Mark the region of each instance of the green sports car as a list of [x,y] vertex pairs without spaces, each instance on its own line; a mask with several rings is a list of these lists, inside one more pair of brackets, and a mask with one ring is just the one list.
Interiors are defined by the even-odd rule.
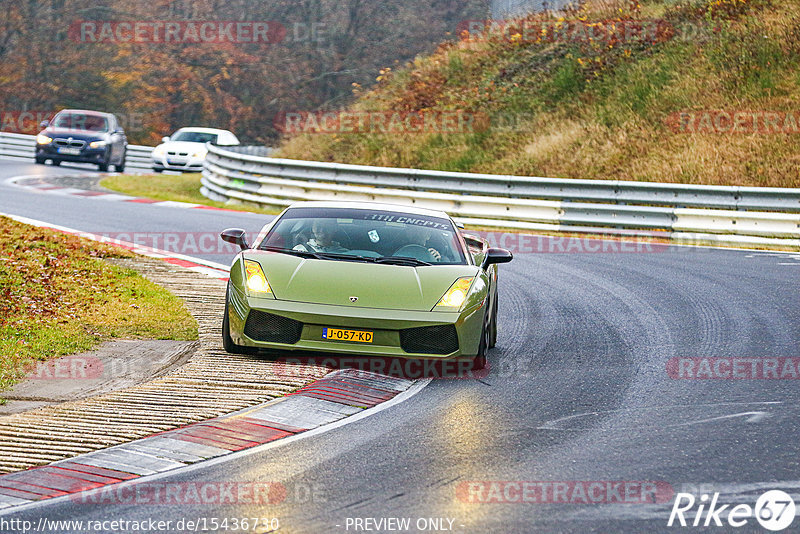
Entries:
[[253,352],[259,349],[321,352],[357,356],[432,359],[474,358],[473,368],[484,368],[487,350],[495,345],[497,330],[497,264],[512,261],[511,252],[491,247],[478,237],[462,234],[459,227],[445,212],[386,204],[344,202],[304,202],[291,205],[264,228],[251,248],[242,229],[227,229],[220,238],[241,248],[231,267],[222,330],[224,348],[231,353]]

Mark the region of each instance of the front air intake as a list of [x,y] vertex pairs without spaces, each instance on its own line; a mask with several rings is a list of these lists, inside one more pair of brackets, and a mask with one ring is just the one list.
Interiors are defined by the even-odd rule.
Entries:
[[400,330],[400,336],[401,346],[404,351],[408,353],[423,354],[449,354],[459,349],[457,332],[455,326],[451,324],[412,328]]
[[244,333],[246,336],[256,341],[290,344],[294,344],[298,342],[302,334],[303,323],[289,318],[256,310],[252,310],[248,316],[245,324]]

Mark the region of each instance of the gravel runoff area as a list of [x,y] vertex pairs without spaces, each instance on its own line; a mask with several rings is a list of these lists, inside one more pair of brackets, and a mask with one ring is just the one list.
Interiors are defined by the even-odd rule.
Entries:
[[114,261],[121,265],[134,269],[182,298],[199,325],[199,348],[184,364],[165,375],[144,383],[84,399],[60,403],[21,413],[0,417],[0,473],[8,473],[44,464],[115,445],[257,405],[292,392],[326,375],[330,370],[321,366],[279,363],[255,356],[228,354],[222,349],[220,331],[224,303],[226,283],[159,260],[137,258]]

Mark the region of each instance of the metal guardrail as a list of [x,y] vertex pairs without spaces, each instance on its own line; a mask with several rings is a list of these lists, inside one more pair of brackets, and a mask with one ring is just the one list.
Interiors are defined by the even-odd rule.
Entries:
[[491,227],[632,235],[652,235],[686,241],[716,241],[728,243],[800,246],[800,189],[710,186],[605,180],[581,180],[492,175],[363,166],[271,158],[252,154],[247,147],[226,148],[210,146],[203,172],[201,192],[209,198],[222,201],[239,201],[280,208],[301,200],[335,199],[402,203],[445,210],[464,223]]
[[255,146],[238,145],[234,146],[225,146],[225,150],[241,154],[257,156],[269,156],[274,150],[274,148],[265,146]]
[[730,244],[800,246],[800,189],[694,185],[608,180],[582,180],[478,174],[364,166],[270,158],[246,153],[244,146],[233,149],[210,146],[203,172],[201,192],[214,200],[248,202],[264,206],[283,207],[300,200],[331,199],[394,202],[445,210],[464,223],[500,228],[659,236],[684,241],[712,241]]
[[[8,157],[23,158],[33,160],[35,149],[35,136],[31,135],[5,132],[0,132],[0,156]],[[154,147],[143,146],[139,145],[128,145],[126,159],[126,170],[152,170],[150,156]]]

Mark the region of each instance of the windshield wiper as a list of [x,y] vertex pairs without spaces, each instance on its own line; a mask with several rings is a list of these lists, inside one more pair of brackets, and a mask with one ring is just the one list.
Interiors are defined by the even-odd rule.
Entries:
[[288,249],[271,246],[264,246],[259,249],[262,250],[281,253],[298,256],[304,258],[336,260],[359,261],[371,262],[375,261],[375,258],[341,253],[337,253],[317,252],[293,249]]
[[419,266],[428,266],[432,265],[431,263],[416,259],[417,258],[398,256],[382,256],[373,260],[377,263],[381,263],[398,265]]
[[341,253],[317,252],[283,248],[271,246],[259,247],[262,250],[293,255],[304,258],[353,261],[413,266],[429,266],[433,264],[412,257],[394,256],[371,257]]
[[266,246],[259,249],[262,250],[293,255],[305,258],[314,258],[319,259],[320,257],[317,253],[308,251],[291,249],[287,249],[278,247],[270,246]]
[[358,261],[373,262],[377,259],[358,255],[354,255],[342,253],[335,253],[319,252],[315,254],[318,258],[325,259],[341,260],[350,261]]

